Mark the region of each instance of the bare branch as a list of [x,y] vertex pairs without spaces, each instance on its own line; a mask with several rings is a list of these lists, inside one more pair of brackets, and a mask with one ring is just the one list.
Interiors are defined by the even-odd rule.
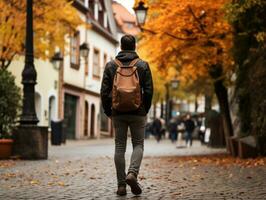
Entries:
[[[195,37],[186,37],[188,38],[179,37],[171,33],[167,32],[163,32],[163,34],[168,35],[168,36],[178,40],[189,41],[196,40],[199,38]],[[141,28],[142,31],[144,31],[148,32],[152,34],[158,34],[158,32],[148,29],[144,28]]]
[[201,21],[195,14],[192,8],[190,7],[192,6],[188,6],[189,11],[192,15],[195,20],[198,24],[199,25],[199,29],[206,35],[208,35],[206,31],[205,30],[204,25]]

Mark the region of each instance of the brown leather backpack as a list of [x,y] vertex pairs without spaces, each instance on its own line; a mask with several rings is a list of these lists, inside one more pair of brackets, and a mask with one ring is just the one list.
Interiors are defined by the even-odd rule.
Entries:
[[118,67],[115,74],[113,83],[112,94],[112,108],[118,111],[122,112],[126,112],[136,110],[140,107],[141,103],[141,90],[137,68],[135,65],[139,59],[137,58],[132,61],[129,65],[130,66],[124,66],[120,61],[116,59],[114,60],[116,64]]

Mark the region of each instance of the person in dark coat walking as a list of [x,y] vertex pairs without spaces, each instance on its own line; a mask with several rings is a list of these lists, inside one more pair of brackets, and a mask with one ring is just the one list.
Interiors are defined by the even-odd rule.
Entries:
[[161,130],[162,128],[162,124],[160,120],[161,119],[155,118],[152,125],[153,133],[156,138],[157,142],[160,142],[162,134]]
[[[111,117],[115,132],[115,153],[114,158],[117,175],[117,183],[118,185],[117,194],[121,196],[126,194],[126,183],[130,186],[133,194],[137,195],[141,194],[142,190],[138,183],[137,178],[143,156],[144,139],[144,135],[146,123],[146,116],[151,106],[153,91],[153,84],[151,72],[148,63],[140,59],[138,55],[135,51],[136,43],[134,36],[130,35],[124,35],[121,39],[121,50],[116,57],[117,61],[111,61],[106,64],[103,76],[101,88],[101,99],[104,111],[107,116]],[[112,107],[112,89],[117,68],[119,67],[117,64],[118,62],[123,64],[123,66],[129,66],[132,62],[134,61],[138,76],[141,94],[141,102],[140,107],[136,110],[124,112],[116,110]],[[130,129],[133,146],[133,154],[132,152],[129,168],[126,175],[125,168],[125,155],[127,140],[128,128]]]
[[186,138],[186,143],[187,147],[188,147],[192,146],[192,142],[193,138],[192,139],[192,134],[195,128],[195,124],[193,120],[192,120],[190,115],[188,114],[186,117],[186,119],[184,123],[185,124]]
[[173,118],[170,120],[169,127],[170,138],[173,144],[174,143],[177,141],[178,136],[178,132],[177,128],[178,124],[176,119]]

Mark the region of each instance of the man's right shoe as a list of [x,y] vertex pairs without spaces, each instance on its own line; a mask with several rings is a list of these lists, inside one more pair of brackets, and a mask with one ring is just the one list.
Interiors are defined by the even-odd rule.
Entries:
[[138,182],[137,181],[137,176],[133,173],[130,172],[130,174],[129,172],[126,178],[126,182],[131,188],[131,192],[135,195],[140,195],[142,192],[142,190]]

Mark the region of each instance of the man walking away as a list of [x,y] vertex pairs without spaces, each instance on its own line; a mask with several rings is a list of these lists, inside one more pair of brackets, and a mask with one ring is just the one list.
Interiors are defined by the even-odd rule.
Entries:
[[[126,35],[121,38],[121,50],[116,57],[116,59],[107,63],[105,67],[101,88],[101,99],[105,114],[109,117],[112,117],[112,121],[115,131],[115,153],[114,158],[117,175],[117,179],[118,187],[117,194],[121,196],[126,194],[126,183],[130,186],[133,194],[138,195],[142,193],[142,189],[138,183],[137,179],[143,155],[144,143],[144,135],[146,123],[146,116],[150,108],[153,94],[153,85],[151,72],[148,63],[140,59],[135,50],[135,38],[131,35]],[[126,149],[128,128],[130,129],[133,148],[133,152],[131,156],[130,164],[128,169],[128,173],[125,172],[125,153]]]
[[186,117],[185,123],[183,124],[185,124],[186,138],[186,146],[188,147],[192,146],[192,142],[193,138],[192,139],[192,134],[195,128],[195,125],[193,120],[192,120],[190,115],[188,114]]

